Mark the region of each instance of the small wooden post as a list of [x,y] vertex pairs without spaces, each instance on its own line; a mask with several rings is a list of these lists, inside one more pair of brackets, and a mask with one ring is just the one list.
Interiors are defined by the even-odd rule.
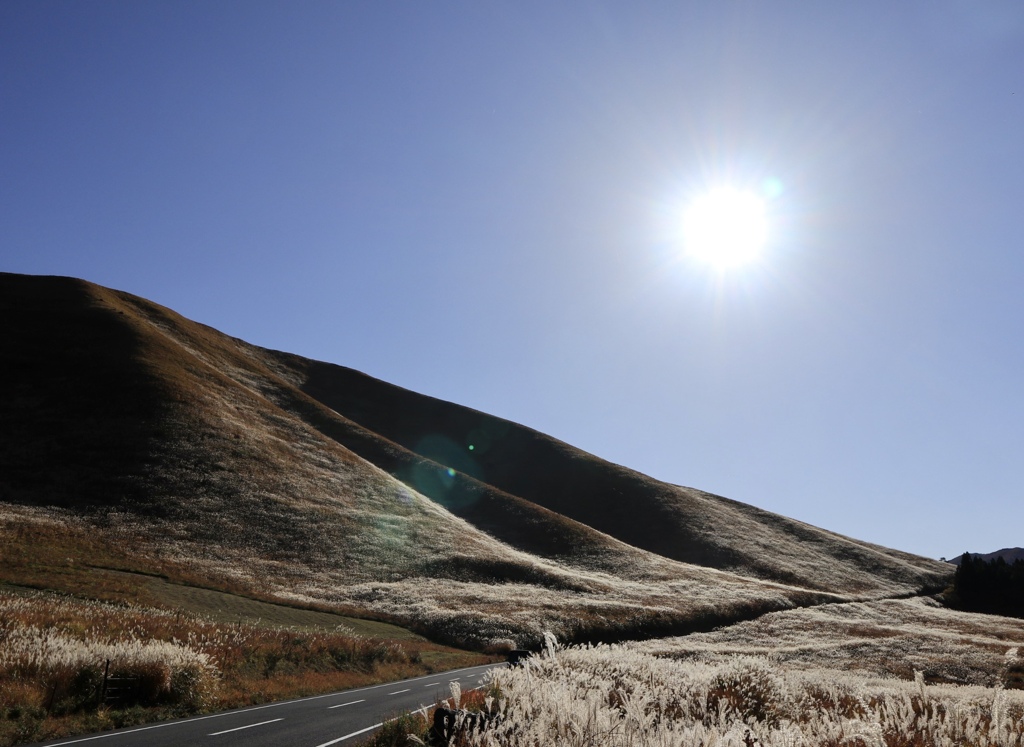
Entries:
[[107,682],[109,673],[110,660],[108,658],[106,661],[103,679],[99,699],[98,706],[102,706],[105,700],[107,686]]

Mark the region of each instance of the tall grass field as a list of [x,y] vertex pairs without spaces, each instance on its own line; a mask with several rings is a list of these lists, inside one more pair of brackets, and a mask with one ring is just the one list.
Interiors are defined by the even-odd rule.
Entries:
[[[341,689],[484,662],[488,657],[453,650],[418,639],[391,640],[358,636],[344,626],[331,630],[287,629],[250,624],[217,622],[196,615],[130,605],[86,601],[44,593],[25,595],[0,591],[0,746],[28,742]],[[114,681],[123,689],[112,699]]]
[[[470,726],[467,717],[451,744],[496,747],[539,747],[546,744],[573,747],[872,747],[1019,747],[1024,741],[1024,692],[996,687],[928,685],[920,672],[909,680],[833,670],[782,667],[767,657],[736,655],[713,663],[671,660],[641,653],[627,646],[606,645],[560,648],[551,637],[544,653],[513,668],[494,671],[484,700],[476,706],[488,714],[482,725]],[[405,725],[406,735],[386,734],[368,744],[431,743],[429,714]],[[1006,662],[1017,662],[1017,649],[1006,649]]]

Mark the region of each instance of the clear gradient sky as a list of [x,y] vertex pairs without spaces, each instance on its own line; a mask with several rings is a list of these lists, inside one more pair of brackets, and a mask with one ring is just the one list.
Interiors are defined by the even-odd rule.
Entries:
[[[1024,3],[981,0],[910,2],[420,2],[4,0],[0,5],[0,271],[74,276],[138,294],[249,342],[349,366],[393,383],[517,421],[660,479],[707,490],[855,537],[934,557],[1024,544]],[[769,241],[757,262],[722,273],[693,261],[681,249],[679,220],[687,199],[723,182],[763,192],[769,206]]]

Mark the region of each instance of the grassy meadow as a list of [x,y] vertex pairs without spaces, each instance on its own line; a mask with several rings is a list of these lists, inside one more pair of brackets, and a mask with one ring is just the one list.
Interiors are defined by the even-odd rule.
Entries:
[[[708,661],[671,659],[642,653],[630,645],[606,645],[560,648],[551,637],[545,651],[516,667],[494,671],[488,688],[468,706],[489,715],[483,727],[472,727],[466,722],[452,743],[460,746],[531,747],[556,744],[571,747],[737,747],[755,745],[763,747],[1020,747],[1024,742],[1024,691],[997,687],[930,685],[919,671],[908,680],[834,668],[808,668],[780,663],[774,656],[724,655]],[[406,718],[366,744],[381,747],[413,743],[430,743],[430,713]],[[1003,650],[1003,671],[1020,664],[1016,647]],[[458,692],[447,705],[457,707]]]
[[919,673],[927,683],[995,687],[1003,686],[1007,672],[1006,651],[1018,649],[1024,652],[1024,620],[951,610],[930,597],[857,603],[833,604],[769,614],[757,619],[728,626],[712,632],[631,643],[629,647],[639,652],[686,661],[720,662],[739,656],[763,657],[779,667],[830,670],[873,676],[912,679]]
[[[53,593],[0,590],[0,744],[4,746],[325,692],[486,662],[488,657],[444,647],[407,635],[399,639],[360,636],[341,623],[330,629],[311,625],[284,628],[265,624],[219,622],[193,613],[78,599]],[[132,679],[131,692],[125,699],[112,702],[103,698],[104,677]]]
[[503,717],[498,726],[470,743],[495,745],[590,744],[645,746],[741,745],[746,735],[765,747],[872,745],[888,747],[977,747],[1021,745],[1024,734],[1024,692],[990,688],[929,685],[919,676],[912,680],[872,677],[833,670],[808,670],[780,667],[767,658],[738,656],[716,663],[671,661],[614,646],[559,651],[531,661],[524,668],[495,672],[496,712]]

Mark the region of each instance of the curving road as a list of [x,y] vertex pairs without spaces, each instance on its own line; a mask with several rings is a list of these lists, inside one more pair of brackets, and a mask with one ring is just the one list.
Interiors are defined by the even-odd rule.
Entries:
[[81,745],[85,747],[250,747],[328,747],[366,736],[389,719],[450,696],[449,683],[456,681],[465,692],[481,685],[486,672],[502,663],[455,670],[401,681],[203,716],[42,743],[50,747],[61,745]]

